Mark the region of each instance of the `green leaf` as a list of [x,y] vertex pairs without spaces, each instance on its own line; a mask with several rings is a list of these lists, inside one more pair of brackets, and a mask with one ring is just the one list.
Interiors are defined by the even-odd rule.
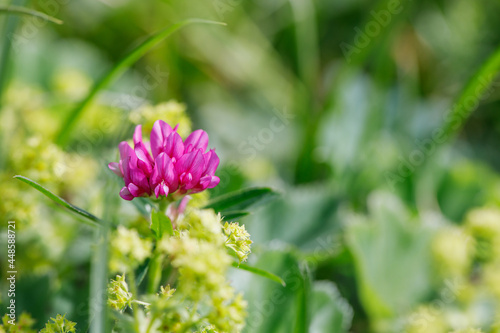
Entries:
[[62,145],[66,142],[79,116],[84,112],[94,99],[99,92],[104,89],[120,76],[133,64],[137,61],[151,49],[173,33],[185,26],[195,23],[200,23],[224,25],[226,23],[199,19],[189,19],[167,27],[152,35],[126,55],[105,75],[95,84],[89,93],[77,107],[73,109],[62,126],[56,139],[57,144]]
[[151,229],[155,235],[156,239],[161,239],[163,235],[165,232],[170,235],[173,235],[173,230],[172,225],[170,220],[164,213],[160,212],[155,209],[153,209],[151,213]]
[[455,103],[448,120],[443,130],[446,136],[448,136],[460,129],[471,114],[477,107],[491,86],[496,76],[500,70],[500,47],[487,60],[475,74],[466,86]]
[[80,216],[85,218],[84,222],[85,221],[92,225],[97,226],[103,222],[99,218],[88,212],[80,208],[69,203],[60,197],[56,195],[47,189],[36,182],[24,176],[17,175],[13,177],[31,186],[43,194],[47,197],[63,207],[74,213],[78,214]]
[[41,12],[24,7],[11,5],[0,5],[0,13],[14,14],[21,15],[27,15],[37,17],[53,23],[59,24],[63,24],[63,21],[60,20],[51,16],[45,14]]
[[218,212],[224,212],[241,211],[255,204],[270,200],[276,197],[278,194],[269,188],[261,187],[263,188],[252,188],[235,191],[215,198],[209,201],[209,203],[203,208],[211,208]]
[[352,324],[353,312],[352,308],[346,300],[342,297],[335,284],[329,281],[317,281],[313,283],[310,299],[310,307],[309,312],[311,315],[311,320],[309,326],[309,332],[333,332],[344,333],[348,332]]
[[272,273],[265,270],[254,267],[244,264],[238,264],[237,262],[233,262],[232,265],[233,267],[244,270],[263,277],[267,278],[280,284],[285,288],[286,284],[284,280],[280,277]]
[[226,212],[222,215],[224,221],[231,222],[237,220],[242,217],[249,215],[249,212],[243,211],[228,211],[230,212]]
[[396,317],[407,309],[414,307],[427,296],[432,289],[430,258],[430,243],[432,235],[431,230],[411,222],[411,216],[398,197],[383,192],[372,195],[369,218],[363,222],[350,224],[346,231],[347,244],[353,256],[360,298],[362,304],[370,319],[374,321],[384,318]]

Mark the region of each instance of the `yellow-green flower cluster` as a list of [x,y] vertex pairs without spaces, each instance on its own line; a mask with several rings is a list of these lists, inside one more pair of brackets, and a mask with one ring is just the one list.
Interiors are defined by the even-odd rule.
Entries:
[[148,105],[142,107],[137,110],[130,113],[130,121],[135,124],[143,124],[143,132],[150,132],[155,121],[159,119],[163,120],[172,126],[179,125],[177,132],[184,138],[191,133],[191,121],[186,114],[186,105],[174,101],[167,101],[169,102],[162,103],[155,106]]
[[7,313],[2,318],[2,322],[0,325],[0,333],[15,332],[29,333],[33,333],[37,332],[31,327],[34,325],[35,321],[29,314],[25,313],[21,313],[18,317],[14,325],[12,325],[12,321],[10,324],[9,322],[11,319]]
[[115,280],[112,279],[108,285],[108,304],[111,308],[119,311],[123,311],[127,306],[130,307],[130,303],[132,299],[132,295],[128,289],[128,285],[125,280],[125,276],[117,275]]
[[197,300],[205,295],[218,293],[225,282],[225,273],[231,261],[230,257],[225,250],[216,244],[206,241],[190,237],[188,233],[184,233],[177,237],[171,238],[162,245],[164,250],[170,255],[172,266],[178,269],[180,276],[178,289],[191,298]]
[[475,241],[467,232],[457,227],[448,227],[437,232],[432,244],[432,251],[437,265],[437,269],[441,276],[445,277],[456,276],[462,276],[468,273],[471,266],[474,255],[474,247]]
[[466,218],[466,227],[470,233],[474,236],[477,242],[476,253],[477,258],[482,261],[488,262],[500,259],[500,210],[493,208],[481,208],[470,211]]
[[212,210],[203,210],[190,208],[176,221],[177,227],[173,236],[163,238],[158,245],[158,250],[166,255],[170,264],[179,273],[176,293],[158,308],[159,300],[150,306],[153,315],[161,310],[169,315],[161,315],[160,332],[178,332],[196,327],[203,332],[239,332],[243,329],[246,316],[246,303],[241,294],[236,294],[234,290],[229,284],[225,276],[228,268],[233,260],[227,251],[225,244],[226,237],[222,228],[220,215],[215,214]]
[[448,326],[443,311],[429,306],[421,306],[409,317],[405,332],[406,333],[446,333]]
[[111,237],[110,254],[109,268],[111,272],[126,272],[134,269],[148,257],[151,255],[152,245],[150,240],[141,238],[135,229],[128,229],[120,225]]
[[55,318],[50,318],[52,322],[49,321],[46,325],[40,332],[41,333],[75,333],[76,331],[75,327],[76,323],[70,321],[65,318],[65,315],[62,316],[58,314]]
[[225,245],[235,253],[239,259],[239,263],[246,261],[251,251],[250,247],[252,243],[249,233],[246,230],[244,225],[241,226],[237,223],[230,223],[226,222],[224,225],[223,230],[226,237]]
[[59,71],[55,74],[52,80],[52,85],[55,92],[59,93],[63,96],[68,98],[72,100],[78,100],[82,99],[89,90],[92,84],[92,79],[83,72],[75,69],[68,68]]
[[[39,136],[35,136],[27,139],[25,144],[19,149],[12,151],[11,158],[11,167],[17,174],[21,174],[55,190],[59,191],[80,188],[91,183],[94,178],[96,168],[96,164],[92,159],[73,153],[67,153],[49,140],[43,139]],[[59,189],[53,188],[56,186],[60,187]]]

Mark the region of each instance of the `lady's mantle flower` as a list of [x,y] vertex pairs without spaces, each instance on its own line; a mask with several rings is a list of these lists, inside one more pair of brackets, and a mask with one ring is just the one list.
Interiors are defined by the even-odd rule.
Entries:
[[55,318],[49,318],[53,321],[51,322],[49,321],[46,325],[40,332],[41,333],[75,333],[76,329],[75,330],[76,323],[70,321],[65,318],[65,314],[61,316],[59,313]]
[[225,246],[233,250],[239,259],[240,263],[246,261],[251,251],[250,247],[252,243],[249,233],[246,230],[244,225],[241,226],[237,223],[229,223],[227,221],[223,227],[223,230],[226,237]]
[[126,141],[119,143],[120,163],[109,163],[109,168],[124,179],[125,185],[120,192],[121,197],[126,200],[131,200],[135,197],[155,195],[156,197],[165,196],[175,192],[180,194],[197,193],[209,188],[213,188],[219,183],[220,179],[214,175],[219,163],[219,159],[214,150],[206,151],[208,144],[208,134],[202,130],[193,131],[184,141],[177,132],[177,127],[173,129],[165,121],[157,120],[154,124],[150,136],[150,142],[143,142],[141,124],[136,127],[133,138],[134,148],[132,149]]
[[116,310],[120,311],[124,310],[127,306],[130,307],[132,296],[128,289],[128,285],[125,280],[124,276],[117,275],[115,280],[112,279],[108,286],[108,305],[112,308]]

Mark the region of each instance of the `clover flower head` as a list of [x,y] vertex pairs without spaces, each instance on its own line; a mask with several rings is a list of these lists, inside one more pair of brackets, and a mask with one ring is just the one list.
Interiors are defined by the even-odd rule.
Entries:
[[121,275],[117,275],[115,280],[112,279],[108,285],[108,305],[113,309],[120,311],[123,311],[128,305],[130,308],[130,303],[132,299],[132,295],[128,289],[128,285],[125,280],[125,277]]
[[111,162],[108,166],[111,170],[124,179],[125,185],[120,192],[120,196],[126,200],[131,200],[136,197],[147,196],[165,197],[174,193],[181,195],[200,192],[208,188],[213,188],[219,183],[220,179],[214,175],[219,163],[219,158],[213,149],[206,152],[208,145],[208,134],[202,130],[193,131],[184,141],[177,132],[177,127],[173,128],[161,119],[154,123],[150,136],[150,142],[144,142],[142,136],[142,125],[137,125],[133,138],[134,146],[133,150],[128,143],[124,141],[119,144],[120,159],[118,163]]
[[226,237],[225,245],[232,250],[238,256],[240,263],[246,261],[251,251],[250,247],[252,243],[250,239],[250,234],[246,230],[244,225],[241,226],[237,223],[230,223],[226,222],[223,227],[223,230]]
[[65,318],[65,314],[61,316],[59,313],[55,318],[49,318],[53,321],[51,322],[49,321],[46,325],[40,332],[41,333],[76,333],[76,328],[75,330],[76,323],[70,321]]

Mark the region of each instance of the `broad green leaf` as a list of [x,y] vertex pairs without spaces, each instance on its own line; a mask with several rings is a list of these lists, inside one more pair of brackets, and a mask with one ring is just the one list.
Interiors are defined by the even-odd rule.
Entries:
[[103,222],[99,218],[88,212],[76,206],[75,206],[56,195],[41,185],[30,179],[23,176],[17,175],[13,177],[31,186],[37,190],[56,203],[67,209],[72,212],[77,214],[82,217],[84,217],[86,221],[92,225],[98,225]]
[[233,262],[232,265],[233,267],[247,271],[260,276],[264,277],[281,284],[285,288],[286,284],[284,280],[278,276],[268,271],[254,267],[244,264],[238,264],[237,262]]
[[308,332],[313,333],[327,333],[334,332],[343,333],[348,332],[351,326],[353,316],[353,312],[352,308],[349,304],[340,294],[335,284],[329,281],[318,281],[313,284],[310,296],[310,307],[309,312],[311,315],[311,320],[309,325]]
[[0,5],[0,13],[14,14],[21,15],[25,15],[37,17],[53,23],[59,24],[63,24],[63,21],[60,20],[51,16],[45,14],[41,12],[24,7],[11,5]]
[[376,193],[370,198],[369,217],[367,221],[350,224],[346,235],[349,248],[353,256],[358,286],[361,302],[370,319],[374,321],[396,318],[403,312],[421,302],[428,294],[432,287],[430,279],[430,231],[414,223],[398,198],[388,194]]
[[249,212],[243,211],[227,211],[229,212],[225,212],[222,216],[224,221],[230,222],[235,221],[242,217],[249,215]]
[[164,213],[160,212],[155,209],[153,209],[151,213],[151,229],[155,235],[157,239],[161,239],[164,233],[171,235],[173,234],[173,230],[172,225],[170,220]]
[[105,75],[95,84],[87,96],[70,113],[66,120],[62,125],[56,140],[59,145],[63,145],[67,140],[78,118],[88,107],[100,91],[106,88],[115,80],[119,77],[133,64],[137,61],[151,49],[173,33],[185,26],[195,23],[200,23],[224,25],[226,23],[199,19],[189,19],[167,27],[152,35],[126,55]]
[[217,212],[221,212],[240,211],[258,203],[261,203],[276,197],[278,194],[269,188],[261,187],[263,188],[250,188],[232,192],[215,198],[209,201],[209,203],[203,208],[212,208]]

